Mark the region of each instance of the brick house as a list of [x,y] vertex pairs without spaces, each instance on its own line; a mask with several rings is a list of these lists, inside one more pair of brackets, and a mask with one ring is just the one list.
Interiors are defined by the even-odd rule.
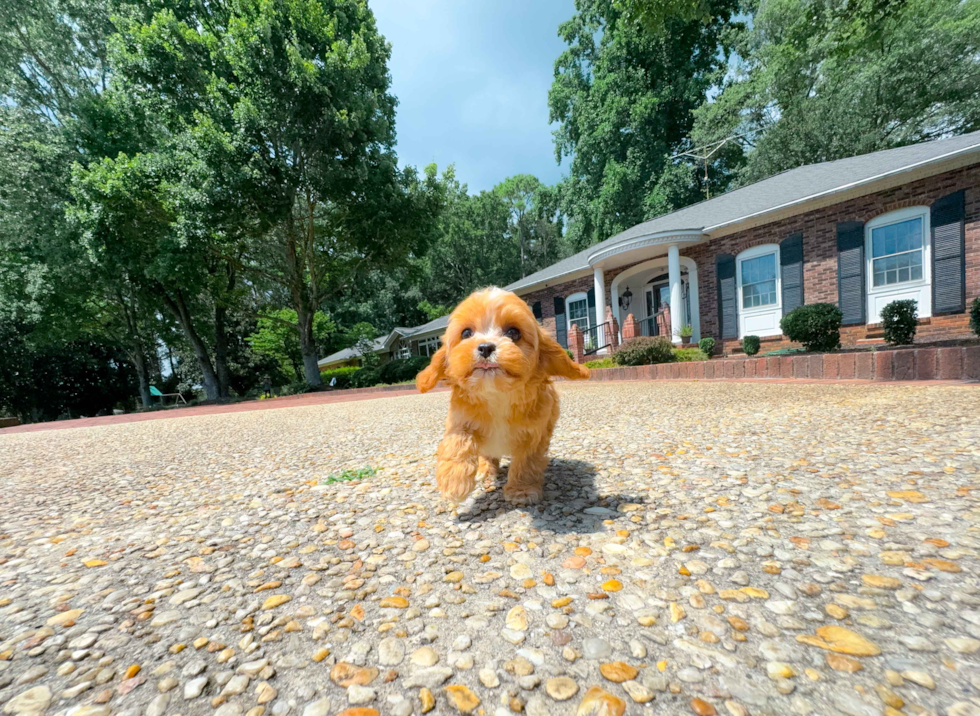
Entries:
[[[880,339],[880,311],[889,301],[916,299],[920,320],[917,341],[932,341],[970,337],[968,305],[980,292],[980,131],[966,135],[797,168],[638,225],[508,286],[530,303],[539,319],[564,345],[572,323],[584,334],[588,352],[605,352],[605,345],[628,336],[670,332],[677,342],[682,328],[689,325],[694,343],[702,336],[714,336],[724,354],[738,351],[744,335],[759,335],[765,351],[791,345],[780,332],[780,318],[802,303],[832,302],[843,312],[842,342],[846,347]],[[655,315],[669,305],[669,329],[658,327]]]
[[[540,322],[565,346],[574,323],[587,354],[607,352],[615,344],[634,335],[670,334],[677,343],[682,329],[689,325],[693,343],[706,336],[717,338],[716,352],[738,353],[742,336],[758,335],[766,351],[793,345],[781,334],[780,319],[798,305],[822,302],[837,303],[843,314],[842,343],[847,346],[880,341],[880,310],[891,301],[910,298],[918,301],[919,327],[916,340],[926,342],[970,337],[968,305],[980,292],[980,132],[798,168],[645,222],[505,287],[526,299]],[[378,350],[385,358],[432,354],[448,321],[444,317],[415,328],[399,328],[378,342]],[[355,361],[350,349],[321,360],[321,367]]]

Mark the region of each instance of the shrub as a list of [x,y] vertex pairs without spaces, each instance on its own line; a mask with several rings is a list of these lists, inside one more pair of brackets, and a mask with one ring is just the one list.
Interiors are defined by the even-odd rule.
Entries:
[[638,337],[629,340],[622,344],[613,356],[613,361],[620,366],[635,366],[671,362],[675,360],[672,342],[665,337]]
[[361,369],[357,366],[347,366],[326,370],[320,372],[321,379],[325,385],[329,386],[332,379],[336,378],[336,382],[333,387],[337,389],[345,389],[350,387],[353,376]]
[[298,381],[281,387],[278,391],[279,395],[284,396],[302,394],[315,390],[315,387],[310,385],[304,381]]
[[372,387],[382,382],[379,368],[362,368],[351,376],[351,388],[357,388]]
[[742,338],[742,348],[745,354],[751,356],[756,355],[760,349],[761,341],[759,337],[754,335],[749,335]]
[[917,327],[917,302],[912,299],[892,301],[881,310],[881,317],[883,325],[885,341],[891,345],[908,345],[913,343]]
[[591,369],[598,368],[612,368],[616,365],[612,358],[607,358],[592,360],[586,362],[584,366]]
[[790,340],[801,343],[807,351],[835,351],[840,345],[840,329],[842,321],[842,313],[836,305],[828,303],[816,303],[798,307],[782,318],[780,325],[782,331]]
[[699,348],[695,348],[677,348],[673,349],[675,361],[680,362],[703,361],[709,359],[709,355],[705,353]]
[[716,342],[714,338],[710,337],[704,337],[699,340],[698,345],[699,349],[705,354],[710,357],[713,353]]
[[389,362],[380,368],[380,378],[381,382],[388,384],[400,383],[414,380],[419,372],[425,368],[430,362],[430,358],[423,356],[416,356],[405,359],[396,359]]
[[971,329],[980,337],[980,297],[976,297],[971,304],[970,314],[971,318],[970,323]]

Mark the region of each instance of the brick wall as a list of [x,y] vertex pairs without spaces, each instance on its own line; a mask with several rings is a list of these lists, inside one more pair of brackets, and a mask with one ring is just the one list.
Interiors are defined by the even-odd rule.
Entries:
[[[844,221],[868,221],[882,214],[906,207],[931,205],[936,199],[965,188],[966,204],[965,259],[967,307],[980,292],[980,167],[973,166],[956,170],[725,236],[681,251],[697,263],[698,273],[701,335],[718,337],[719,331],[715,255],[722,253],[737,254],[753,246],[779,242],[793,233],[802,232],[804,245],[804,295],[806,303],[828,302],[837,304],[837,274],[836,223]],[[970,337],[968,313],[934,316],[920,325],[916,338],[917,343]],[[555,325],[554,298],[590,289],[595,284],[591,275],[524,295],[529,304],[541,300],[543,324],[554,335]],[[881,335],[877,326],[850,326],[842,330],[842,343],[853,346],[860,340]],[[630,265],[605,271],[606,304],[610,306],[610,289],[613,279]],[[763,351],[794,345],[783,338],[777,337],[763,342]],[[740,347],[740,341],[719,341],[719,349],[729,354]]]

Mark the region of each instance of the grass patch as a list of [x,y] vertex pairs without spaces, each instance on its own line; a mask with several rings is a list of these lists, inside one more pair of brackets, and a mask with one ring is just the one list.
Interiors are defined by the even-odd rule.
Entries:
[[326,485],[335,483],[359,480],[371,477],[377,474],[377,470],[367,465],[366,467],[358,469],[345,469],[339,474],[334,474],[329,476],[321,483]]
[[592,369],[610,368],[615,367],[615,364],[611,358],[603,358],[584,362],[585,367]]

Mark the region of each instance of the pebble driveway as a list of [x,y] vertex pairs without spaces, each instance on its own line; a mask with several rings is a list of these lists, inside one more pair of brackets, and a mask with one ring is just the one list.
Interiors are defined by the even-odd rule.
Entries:
[[[448,405],[447,393],[0,436],[0,710],[4,714],[195,716],[351,716],[441,714],[614,716],[619,714],[980,715],[980,388],[965,386],[660,382],[561,385],[563,412],[555,434],[544,504],[531,509],[509,507],[499,486],[481,489],[454,509],[433,490],[433,457]],[[331,475],[369,466],[377,473],[362,480],[326,483]]]

